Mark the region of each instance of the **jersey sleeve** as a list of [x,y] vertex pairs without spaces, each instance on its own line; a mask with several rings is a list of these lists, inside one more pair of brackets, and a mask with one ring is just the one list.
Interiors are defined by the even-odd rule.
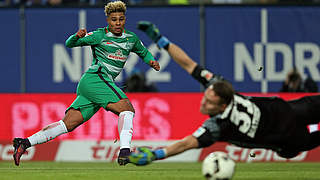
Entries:
[[70,47],[69,48],[82,46],[95,45],[99,44],[101,40],[101,32],[99,31],[89,32],[85,37],[80,38],[76,36],[76,34],[71,35],[66,41],[66,47]]
[[214,118],[210,118],[200,127],[192,134],[197,140],[199,145],[198,149],[199,148],[207,147],[215,143],[219,139],[220,135],[220,129]]
[[134,46],[132,50],[135,53],[147,64],[150,64],[148,63],[152,60],[156,60],[155,59],[153,56],[143,44],[140,39],[137,38],[137,41],[136,41]]

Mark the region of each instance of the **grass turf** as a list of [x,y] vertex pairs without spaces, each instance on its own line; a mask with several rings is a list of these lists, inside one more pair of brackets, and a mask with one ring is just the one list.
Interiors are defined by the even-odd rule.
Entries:
[[[152,180],[187,180],[196,179],[201,180],[205,179],[201,175],[201,163],[156,163],[146,166],[139,166],[129,165],[122,167],[115,163],[83,163],[49,162],[22,162],[20,166],[16,167],[12,162],[0,161],[0,180],[103,180]],[[237,163],[236,172],[233,180],[320,180],[320,163]]]

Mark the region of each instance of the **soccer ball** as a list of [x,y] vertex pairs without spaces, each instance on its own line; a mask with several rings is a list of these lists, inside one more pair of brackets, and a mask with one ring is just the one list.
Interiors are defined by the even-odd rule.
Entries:
[[235,162],[231,159],[228,156],[225,152],[217,151],[209,154],[204,160],[202,164],[202,173],[204,177],[208,180],[230,180],[232,177],[234,173],[235,169]]

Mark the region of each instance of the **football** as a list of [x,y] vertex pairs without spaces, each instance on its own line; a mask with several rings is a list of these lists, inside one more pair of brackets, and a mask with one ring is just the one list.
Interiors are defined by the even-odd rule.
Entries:
[[208,180],[230,180],[232,177],[235,171],[235,162],[231,159],[229,157],[225,152],[217,151],[209,154],[204,160],[202,164],[202,175]]

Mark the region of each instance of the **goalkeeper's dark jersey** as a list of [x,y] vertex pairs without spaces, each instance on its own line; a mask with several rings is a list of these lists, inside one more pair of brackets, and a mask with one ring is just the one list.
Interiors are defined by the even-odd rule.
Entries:
[[[205,147],[210,145],[217,141],[222,141],[231,143],[242,147],[253,148],[264,148],[271,149],[278,151],[288,147],[295,147],[297,143],[299,145],[304,138],[298,139],[294,137],[305,136],[308,132],[305,126],[298,126],[298,119],[295,110],[290,103],[276,97],[251,97],[243,96],[239,94],[235,94],[232,102],[227,107],[225,111],[221,114],[211,117],[197,130],[192,134],[199,140],[199,147]],[[205,73],[201,73],[204,69],[198,66],[192,74],[192,76],[199,81],[207,88],[213,81],[224,79],[215,75],[209,79],[205,78]]]

